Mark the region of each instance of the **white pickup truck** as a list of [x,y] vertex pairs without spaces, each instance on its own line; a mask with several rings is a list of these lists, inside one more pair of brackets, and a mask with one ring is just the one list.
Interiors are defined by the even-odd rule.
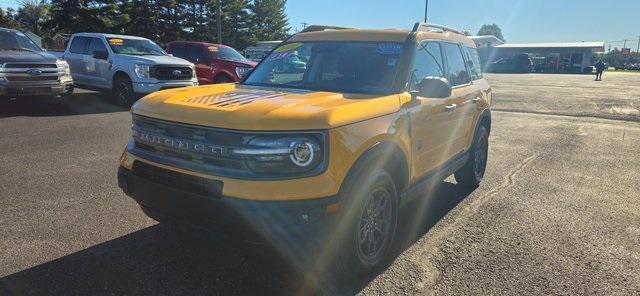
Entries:
[[163,89],[198,85],[194,63],[169,55],[159,46],[150,40],[142,37],[97,33],[78,33],[72,35],[63,56],[69,65],[75,85],[84,88],[100,90],[109,90],[113,92],[117,104],[124,105],[130,105],[138,98],[146,94]]

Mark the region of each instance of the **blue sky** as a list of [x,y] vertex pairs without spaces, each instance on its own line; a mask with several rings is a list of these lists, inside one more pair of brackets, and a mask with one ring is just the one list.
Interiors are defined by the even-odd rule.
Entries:
[[[505,38],[510,42],[599,41],[605,41],[613,47],[622,47],[624,39],[629,39],[628,46],[635,49],[640,35],[640,0],[491,0],[429,0],[429,14],[431,22],[446,25],[475,33],[483,23],[496,23],[502,27]],[[301,22],[366,28],[410,28],[415,21],[422,20],[424,15],[424,0],[288,0],[286,9],[292,28],[302,28]],[[0,7],[17,7],[18,0],[0,0]]]
[[[441,24],[464,30],[468,30],[475,34],[483,23],[496,23],[500,26],[507,41],[516,43],[525,42],[584,41],[614,41],[630,39],[627,46],[635,49],[640,33],[640,0],[599,1],[595,0],[429,0],[429,22]],[[288,0],[286,9],[292,28],[301,28],[301,23],[320,24],[368,28],[410,28],[415,21],[422,20],[424,16],[424,0],[390,0],[386,1],[376,0]],[[622,47],[622,42],[612,43],[612,47]]]

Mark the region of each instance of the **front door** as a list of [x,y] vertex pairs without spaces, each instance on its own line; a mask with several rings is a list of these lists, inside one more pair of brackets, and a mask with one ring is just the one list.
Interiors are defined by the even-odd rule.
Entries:
[[[414,157],[412,162],[414,171],[417,172],[417,177],[421,177],[433,171],[449,160],[455,139],[457,126],[456,119],[459,111],[456,98],[453,94],[450,98],[429,98],[416,96],[410,109],[412,124],[412,150]],[[426,77],[447,77],[445,60],[441,43],[437,41],[426,41],[418,44],[411,74],[410,89],[417,90],[419,83]]]
[[203,46],[191,45],[187,45],[186,48],[186,52],[187,60],[195,64],[196,73],[199,83],[204,84],[208,84],[213,82],[212,79],[213,70],[211,65],[212,59],[208,51]]
[[108,75],[110,66],[109,57],[103,59],[95,58],[94,53],[97,52],[108,52],[107,48],[104,42],[101,38],[92,37],[89,44],[86,67],[86,74],[87,84],[97,87],[106,88],[111,88],[111,85],[108,84]]

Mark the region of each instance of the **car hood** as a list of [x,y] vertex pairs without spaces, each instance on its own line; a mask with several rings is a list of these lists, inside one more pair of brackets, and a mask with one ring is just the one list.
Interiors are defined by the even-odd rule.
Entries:
[[190,87],[160,91],[149,95],[138,101],[132,108],[132,113],[140,115],[170,121],[213,127],[242,130],[301,130],[328,129],[371,118],[397,112],[400,104],[398,95],[378,96],[315,91],[269,88],[232,84],[218,84],[196,87]]
[[57,57],[49,53],[45,52],[38,52],[18,51],[4,50],[0,50],[0,63],[11,62],[17,62],[40,63],[56,63]]
[[191,65],[192,63],[183,59],[177,57],[169,56],[155,56],[147,55],[143,56],[133,55],[121,55],[127,57],[128,62],[140,64],[146,64],[157,65],[161,64],[178,65]]

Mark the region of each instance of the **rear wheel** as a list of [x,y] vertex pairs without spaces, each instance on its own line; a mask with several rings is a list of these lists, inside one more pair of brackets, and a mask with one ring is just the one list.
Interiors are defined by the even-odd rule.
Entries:
[[135,100],[135,95],[132,84],[131,80],[127,77],[123,75],[124,76],[119,76],[115,78],[113,85],[113,93],[115,97],[115,103],[122,106],[128,106],[132,105]]
[[470,152],[470,158],[464,166],[455,173],[455,178],[458,183],[459,184],[466,187],[477,187],[482,180],[485,172],[488,158],[488,138],[489,134],[487,128],[484,126],[480,126],[476,132],[472,148]]

